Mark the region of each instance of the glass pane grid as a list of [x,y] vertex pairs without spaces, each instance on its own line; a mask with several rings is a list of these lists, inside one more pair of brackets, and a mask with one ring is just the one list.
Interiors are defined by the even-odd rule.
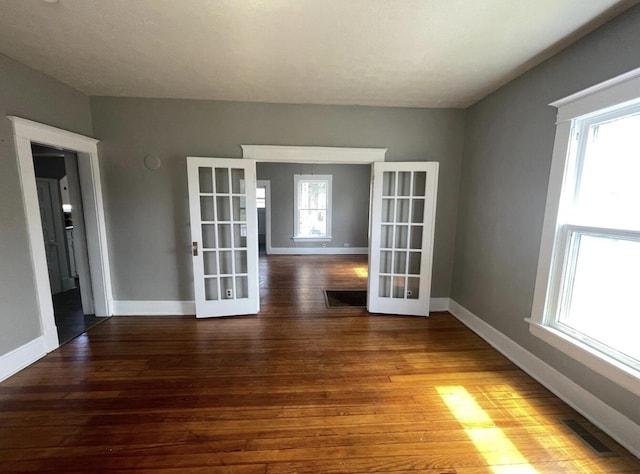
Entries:
[[213,185],[212,172],[210,167],[198,167],[199,183],[199,193],[204,194],[213,193]]
[[209,301],[248,298],[247,235],[246,196],[245,169],[227,168],[199,167],[199,186],[204,274],[205,299]]
[[379,284],[379,296],[384,298],[405,299],[419,299],[419,294],[426,187],[426,172],[416,171],[412,172],[384,172],[383,177],[380,251]]
[[640,313],[633,308],[637,308],[635,293],[640,286],[640,238],[618,235],[597,234],[577,231],[572,231],[569,240],[569,262],[564,279],[558,321],[560,328],[585,341],[599,350],[640,369],[640,347],[637,343],[637,336],[640,332]]
[[637,209],[640,198],[640,187],[637,183],[640,172],[640,134],[640,112],[611,119],[603,119],[589,125],[584,132],[585,140],[584,154],[578,159],[578,173],[571,222],[577,224],[633,230],[640,230],[640,214]]

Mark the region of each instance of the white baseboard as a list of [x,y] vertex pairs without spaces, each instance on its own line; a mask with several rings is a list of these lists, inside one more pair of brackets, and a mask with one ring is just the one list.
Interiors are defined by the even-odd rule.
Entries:
[[364,247],[283,247],[271,247],[268,251],[269,254],[278,255],[347,255],[358,254],[356,255],[368,254],[368,248]]
[[113,301],[113,314],[116,316],[127,316],[131,315],[138,316],[156,316],[191,315],[195,315],[195,301]]
[[448,297],[435,297],[430,299],[430,304],[429,308],[430,312],[436,312],[447,311],[449,310],[450,300]]
[[46,355],[45,344],[45,340],[43,336],[39,337],[1,356],[0,357],[0,381],[4,380],[18,372]]
[[491,326],[452,299],[448,310],[459,320],[514,363],[565,402],[588,419],[636,456],[640,458],[640,426],[598,398]]
[[[112,305],[114,316],[153,316],[172,315],[195,315],[195,301],[113,301]],[[430,298],[430,311],[447,311],[449,308],[449,298],[444,297],[442,298]]]

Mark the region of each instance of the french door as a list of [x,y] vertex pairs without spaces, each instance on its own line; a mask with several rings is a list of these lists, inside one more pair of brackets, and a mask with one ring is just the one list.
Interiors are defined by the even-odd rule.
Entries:
[[206,317],[256,314],[259,310],[258,257],[255,160],[187,157],[187,162],[195,299],[197,317]]
[[438,162],[384,162],[373,164],[373,182],[371,200],[368,297],[368,312],[404,315],[428,316],[429,310],[438,168]]

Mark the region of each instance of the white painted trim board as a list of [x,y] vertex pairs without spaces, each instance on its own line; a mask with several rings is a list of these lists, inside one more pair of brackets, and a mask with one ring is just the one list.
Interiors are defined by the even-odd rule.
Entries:
[[387,150],[386,148],[360,148],[338,147],[296,146],[252,145],[241,145],[244,159],[252,159],[261,162],[306,163],[331,163],[354,164],[367,164],[384,161]]
[[640,458],[640,426],[610,406],[534,355],[494,328],[453,300],[450,300],[449,312],[524,371],[535,379],[566,403],[580,413],[605,432],[634,455]]
[[43,357],[47,354],[45,339],[42,335],[35,339],[1,356],[0,357],[0,382],[15,374]]
[[108,316],[112,314],[110,306],[112,297],[111,279],[106,230],[97,147],[97,140],[64,130],[13,116],[7,116],[13,125],[15,151],[20,180],[31,259],[31,268],[34,276],[36,304],[44,338],[46,351],[51,351],[60,346],[55,323],[42,230],[31,147],[32,142],[69,150],[77,153],[87,241],[95,314],[99,316]]
[[275,255],[364,255],[368,254],[368,247],[271,247],[268,253]]
[[156,316],[195,315],[195,301],[114,301],[113,304],[114,315],[119,316]]
[[447,297],[431,297],[429,304],[430,304],[429,308],[430,312],[438,312],[449,311],[449,305],[450,299]]
[[[183,300],[185,301],[113,301],[114,315],[117,316],[191,316],[195,315],[195,301]],[[449,298],[431,298],[430,303],[430,311],[447,311],[449,303]]]

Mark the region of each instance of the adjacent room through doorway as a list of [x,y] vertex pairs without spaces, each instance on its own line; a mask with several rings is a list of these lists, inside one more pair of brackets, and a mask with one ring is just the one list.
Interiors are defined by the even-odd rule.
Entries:
[[83,333],[88,329],[106,318],[98,318],[93,314],[92,293],[88,261],[86,237],[83,214],[76,154],[72,152],[36,144],[31,144],[41,222],[45,247],[47,266],[59,343],[63,344]]

